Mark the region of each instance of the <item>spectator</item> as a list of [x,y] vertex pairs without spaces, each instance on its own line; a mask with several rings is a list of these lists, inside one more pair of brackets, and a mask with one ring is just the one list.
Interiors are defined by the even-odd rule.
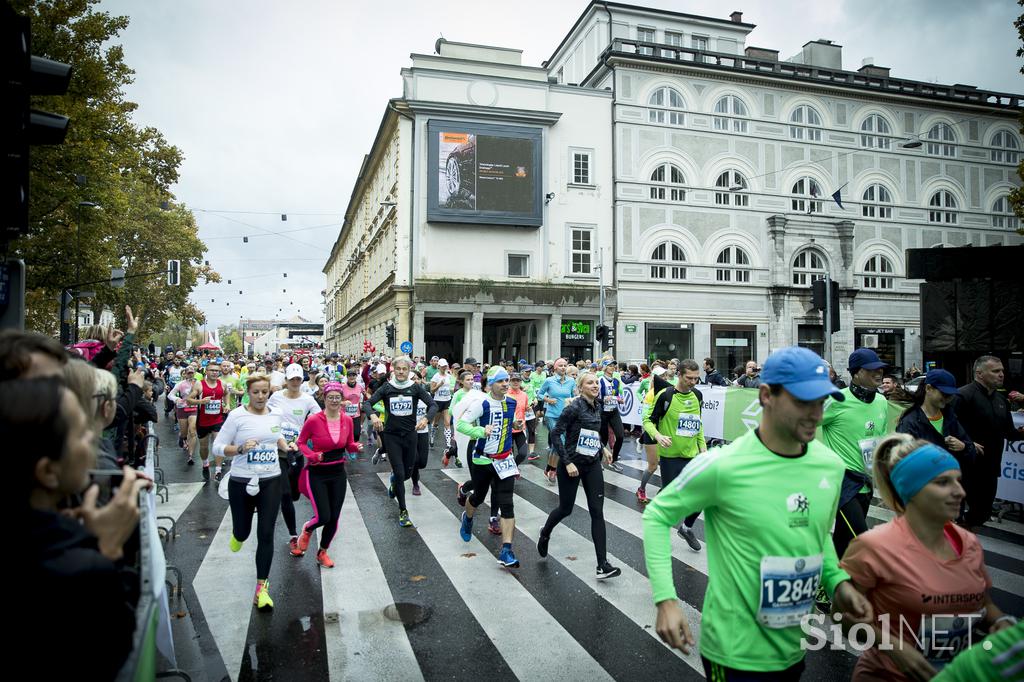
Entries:
[[910,369],[908,369],[905,375],[905,380],[909,381],[909,380],[921,375],[921,370],[917,367],[916,363],[913,363]]
[[1014,428],[1010,407],[1006,398],[1000,391],[1004,382],[1004,370],[1001,359],[987,355],[978,358],[973,365],[974,379],[972,383],[960,388],[960,395],[955,404],[956,414],[966,430],[972,437],[978,456],[964,468],[964,474],[968,511],[965,518],[965,525],[970,530],[982,525],[989,519],[996,492],[1005,440],[1014,441],[1023,439],[1021,432]]
[[33,332],[9,329],[0,331],[0,381],[21,378],[61,377],[69,356],[65,349],[53,338]]
[[960,423],[952,406],[953,401],[958,392],[953,375],[945,370],[935,369],[929,371],[924,382],[913,394],[913,401],[900,417],[896,427],[896,432],[909,434],[915,438],[926,440],[951,452],[963,468],[974,460],[976,451],[973,442]]
[[761,384],[760,375],[760,371],[756,361],[750,359],[746,364],[742,375],[736,380],[736,385],[747,388],[758,388]]
[[890,374],[884,376],[880,391],[887,398],[889,398],[899,386],[897,378],[895,375]]
[[830,375],[830,382],[835,386],[840,389],[848,388],[846,382],[840,378],[830,363],[826,362],[828,366]]
[[713,386],[727,386],[728,382],[715,368],[715,361],[711,358],[705,358],[703,362],[704,365],[705,377],[704,383]]

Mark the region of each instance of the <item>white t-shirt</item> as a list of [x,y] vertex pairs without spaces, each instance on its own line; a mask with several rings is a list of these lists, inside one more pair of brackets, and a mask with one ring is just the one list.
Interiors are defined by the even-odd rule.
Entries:
[[300,430],[308,416],[321,412],[321,408],[312,396],[304,393],[297,399],[288,398],[285,390],[273,393],[268,401],[268,406],[281,415],[282,420],[289,422]]
[[286,380],[284,372],[273,370],[270,375],[270,382],[271,386],[284,387],[286,382]]
[[319,392],[319,386],[312,386],[307,382],[303,382],[300,389],[304,394],[312,396]]
[[242,446],[249,439],[255,440],[259,443],[258,447],[243,454],[234,456],[230,472],[231,477],[246,479],[257,477],[262,479],[279,476],[281,472],[278,460],[278,440],[281,436],[281,414],[271,409],[264,415],[253,414],[243,405],[230,411],[214,442],[213,451],[215,456],[224,456],[226,445]]

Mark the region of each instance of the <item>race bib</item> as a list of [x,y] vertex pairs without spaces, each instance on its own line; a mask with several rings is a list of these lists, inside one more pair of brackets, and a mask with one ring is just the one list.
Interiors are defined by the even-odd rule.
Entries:
[[355,417],[358,413],[358,405],[354,403],[351,403],[345,407],[345,414],[351,417]]
[[491,433],[487,437],[484,444],[484,454],[489,455],[498,454],[503,430],[503,415],[499,412],[491,412],[491,424],[492,428]]
[[204,413],[208,415],[214,415],[219,414],[222,410],[222,404],[220,400],[214,399],[205,404],[204,409]]
[[532,407],[528,407],[525,412],[524,421],[528,421],[535,420],[536,416]]
[[300,432],[298,428],[292,424],[287,423],[282,425],[281,432],[282,437],[289,443],[292,443],[296,441]]
[[981,622],[983,613],[952,615],[922,615],[918,641],[923,645],[922,653],[934,667],[940,669],[950,662],[959,653],[970,646],[972,642],[971,630],[974,625]]
[[412,408],[413,400],[411,396],[393,396],[389,398],[390,415],[398,417],[408,416],[412,416]]
[[450,386],[447,384],[443,384],[437,391],[435,395],[435,399],[439,401],[449,401],[452,395]]
[[500,460],[492,460],[492,464],[500,479],[505,479],[519,474],[520,472],[513,456],[509,456]]
[[866,472],[870,473],[872,469],[873,453],[878,441],[878,438],[866,438],[858,441],[858,445],[860,450]]
[[604,411],[611,411],[617,409],[617,397],[613,395],[609,395],[604,398]]
[[779,557],[767,556],[762,558],[760,569],[761,596],[757,619],[761,625],[774,629],[798,626],[802,617],[811,612],[820,582],[822,563],[822,554],[801,557]]
[[252,471],[257,474],[268,474],[280,472],[280,466],[278,462],[277,447],[269,447],[265,444],[259,446],[255,449],[250,451],[245,454],[247,464]]
[[[421,419],[425,419],[427,410],[426,406],[421,403],[417,405],[417,422]],[[416,433],[427,433],[429,430],[429,424],[422,429],[418,429]]]
[[697,436],[701,428],[701,419],[699,415],[685,414],[680,414],[677,425],[676,436],[689,437]]
[[581,429],[576,447],[576,453],[589,457],[595,456],[601,447],[600,435],[597,431],[589,429]]

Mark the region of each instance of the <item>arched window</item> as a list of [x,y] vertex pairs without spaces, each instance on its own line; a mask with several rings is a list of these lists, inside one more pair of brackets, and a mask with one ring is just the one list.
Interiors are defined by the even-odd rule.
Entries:
[[821,127],[822,123],[821,118],[817,110],[808,105],[802,105],[795,108],[790,117],[790,134],[792,139],[802,140],[806,139],[810,141],[821,141],[822,137]]
[[672,163],[664,163],[656,168],[651,176],[650,198],[656,200],[666,200],[666,196],[669,201],[684,201],[686,193],[685,188],[685,178],[680,168]]
[[892,197],[890,192],[884,185],[878,184],[871,184],[864,192],[862,196],[862,213],[863,217],[886,219],[892,219]]
[[651,266],[650,274],[652,279],[670,280],[682,280],[686,279],[685,254],[681,246],[674,242],[664,242],[655,247],[650,259],[655,262]]
[[717,265],[716,276],[717,281],[722,282],[750,283],[750,259],[747,253],[739,246],[728,246],[718,254],[716,261]]
[[727,95],[720,98],[716,103],[714,109],[714,127],[717,130],[747,133],[747,123],[748,111],[743,101],[734,95]]
[[1003,130],[995,133],[992,138],[991,145],[993,148],[991,151],[991,160],[995,162],[1014,164],[1018,164],[1018,158],[1019,144],[1015,135],[1009,131]]
[[956,199],[952,193],[947,190],[939,190],[932,195],[929,201],[929,222],[936,223],[956,224],[958,204]]
[[956,157],[956,137],[951,126],[945,123],[940,122],[932,126],[926,134],[926,150],[929,155],[952,157]]
[[797,254],[793,262],[793,284],[797,286],[810,286],[811,282],[826,277],[828,273],[826,262],[823,256],[817,251],[809,248],[805,248]]
[[791,203],[793,211],[804,213],[820,213],[822,210],[822,202],[819,200],[822,195],[820,187],[815,179],[808,177],[802,177],[793,186],[791,192],[793,196]]
[[866,148],[891,149],[891,127],[888,121],[882,116],[878,114],[871,114],[861,123],[861,146]]
[[732,169],[719,174],[715,184],[716,190],[715,198],[716,204],[723,205],[748,206],[749,196],[745,193],[749,186],[745,178],[738,170]]
[[666,121],[671,125],[680,126],[684,125],[684,113],[685,105],[681,94],[675,89],[668,87],[661,87],[651,93],[648,102],[648,120],[652,123],[666,123]]
[[992,227],[1013,229],[1017,229],[1019,222],[1011,207],[1007,196],[1001,196],[995,200],[992,210]]
[[870,289],[891,290],[893,287],[893,276],[894,270],[892,262],[885,256],[879,254],[871,257],[866,263],[864,269],[863,285],[865,289]]

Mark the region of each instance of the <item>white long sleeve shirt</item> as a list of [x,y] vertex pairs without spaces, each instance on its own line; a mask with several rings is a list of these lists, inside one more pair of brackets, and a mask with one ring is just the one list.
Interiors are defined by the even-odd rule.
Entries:
[[268,413],[263,415],[252,414],[245,406],[240,406],[229,413],[214,442],[213,451],[214,456],[225,456],[225,449],[227,445],[241,446],[251,438],[260,444],[255,448],[234,456],[230,472],[232,477],[246,479],[257,477],[263,479],[279,476],[281,472],[278,457],[278,441],[282,436],[281,430],[282,416],[280,412],[268,408]]

